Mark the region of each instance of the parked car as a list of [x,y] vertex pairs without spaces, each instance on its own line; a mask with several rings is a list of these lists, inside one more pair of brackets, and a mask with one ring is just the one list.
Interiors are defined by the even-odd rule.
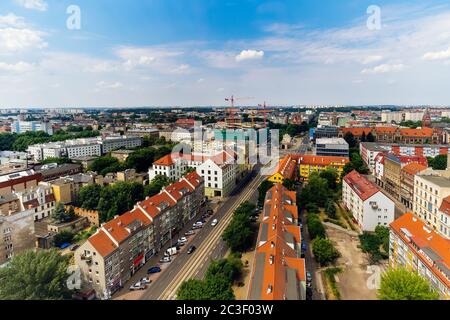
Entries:
[[215,227],[218,223],[218,220],[216,219],[214,219],[211,224],[211,226]]
[[178,251],[177,247],[174,247],[167,249],[166,252],[169,256],[175,255],[179,252]]
[[171,258],[169,257],[164,257],[160,259],[159,262],[162,263],[169,263],[171,262]]
[[136,283],[130,287],[130,291],[145,290],[147,287],[147,285],[141,282],[138,282]]
[[192,228],[192,230],[197,230],[202,228],[202,226],[200,226],[194,225]]
[[59,248],[63,250],[64,249],[68,248],[70,245],[70,243],[66,243],[62,244]]
[[300,223],[300,229],[303,230],[303,225],[304,224]]
[[192,254],[196,249],[196,247],[194,246],[190,246],[187,252],[187,254]]
[[203,223],[201,222],[197,222],[193,224],[193,227],[202,227],[203,225]]
[[77,250],[80,246],[79,245],[75,245],[71,247],[70,250],[71,251],[73,252]]
[[178,241],[180,243],[187,243],[188,241],[189,240],[185,237],[181,237]]
[[301,246],[302,247],[302,251],[305,252],[308,250],[308,247],[306,242],[303,242]]
[[209,209],[206,211],[208,215],[212,215],[213,214],[213,210],[211,209]]
[[177,244],[178,247],[183,247],[187,244],[184,242],[183,242],[178,241]]
[[147,274],[153,274],[161,272],[161,268],[159,266],[156,266],[149,268],[147,272]]
[[189,231],[185,233],[186,238],[187,236],[191,236],[195,235],[195,232],[193,230],[189,230]]
[[148,284],[147,285],[152,283],[152,281],[147,277],[145,277],[141,279],[140,282],[144,284]]

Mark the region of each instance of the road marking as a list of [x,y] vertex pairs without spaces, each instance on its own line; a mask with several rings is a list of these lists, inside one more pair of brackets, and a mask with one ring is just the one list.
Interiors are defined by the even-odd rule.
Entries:
[[176,292],[181,284],[192,277],[195,271],[199,272],[199,266],[202,262],[205,263],[205,258],[207,258],[207,254],[216,246],[226,228],[231,221],[233,217],[234,212],[241,204],[249,199],[254,191],[256,186],[264,180],[264,176],[259,175],[247,186],[246,190],[228,210],[224,215],[220,223],[209,235],[210,239],[206,244],[203,243],[193,256],[188,260],[184,268],[188,270],[187,272],[181,272],[176,276],[174,278],[159,297],[158,300],[165,300],[170,299],[171,295],[168,293]]

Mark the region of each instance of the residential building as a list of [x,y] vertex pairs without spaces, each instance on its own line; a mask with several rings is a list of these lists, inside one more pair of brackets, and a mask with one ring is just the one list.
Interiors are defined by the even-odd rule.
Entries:
[[258,237],[253,266],[251,271],[248,295],[248,300],[306,300],[306,270],[305,259],[300,258],[301,254],[301,231],[298,225],[298,209],[296,203],[296,193],[288,190],[278,182],[266,195]]
[[69,163],[67,164],[63,164],[59,165],[55,164],[48,164],[40,166],[35,166],[35,170],[41,174],[42,174],[42,180],[47,182],[67,176],[74,175],[82,173],[83,169],[82,170],[82,165],[78,164],[73,164]]
[[285,179],[290,180],[297,180],[297,162],[291,155],[287,155],[281,160],[280,161],[274,172],[271,177],[270,176],[268,180],[274,183],[283,183]]
[[102,154],[106,154],[113,151],[121,149],[133,149],[141,146],[143,141],[144,140],[140,137],[130,136],[132,137],[124,136],[111,136],[105,138],[101,140],[102,150]]
[[326,156],[345,157],[349,157],[349,144],[342,138],[320,138],[316,140],[316,156]]
[[102,184],[100,180],[99,182],[96,175],[92,173],[88,174],[79,174],[68,176],[54,180],[49,182],[53,190],[55,197],[56,201],[65,204],[69,204],[75,202],[77,199],[78,194],[81,188],[88,185],[97,184]]
[[410,163],[405,166],[401,169],[400,176],[400,199],[402,204],[409,210],[413,210],[414,192],[414,185],[415,175],[419,174],[428,168],[426,166],[419,163]]
[[437,145],[441,143],[443,139],[442,130],[438,128],[420,128],[414,129],[395,127],[362,127],[340,128],[339,137],[344,138],[347,133],[351,133],[357,141],[364,142],[363,138],[368,136],[369,132],[374,138],[375,142],[386,143],[413,144],[430,144]]
[[384,174],[382,179],[385,190],[396,199],[400,200],[401,196],[401,186],[400,182],[401,178],[401,171],[404,166],[411,163],[418,163],[425,166],[428,166],[428,162],[425,157],[413,156],[397,156],[393,154],[386,154],[384,161]]
[[15,121],[15,122],[11,124],[11,132],[20,134],[21,133],[42,131],[50,135],[53,135],[53,131],[51,123],[43,121]]
[[[428,227],[439,234],[445,227],[447,231],[450,226],[448,223],[449,219],[445,209],[443,212],[439,209],[444,208],[443,203],[444,199],[450,196],[450,179],[449,172],[440,172],[431,170],[423,172],[415,176],[415,185],[414,200],[413,204],[414,208],[414,214],[425,222]],[[442,236],[450,238],[449,234],[443,233]]]
[[313,137],[314,139],[327,138],[337,138],[339,133],[339,130],[337,126],[320,126],[314,129]]
[[28,163],[29,157],[28,153],[24,152],[8,151],[0,151],[0,165],[8,164],[13,163],[24,164]]
[[316,172],[320,172],[328,169],[329,168],[335,169],[340,177],[346,164],[350,163],[350,159],[347,157],[316,156],[310,155],[292,155],[293,158],[297,160],[300,168],[300,176],[303,180],[307,181],[311,173]]
[[132,150],[118,150],[111,152],[111,157],[115,158],[119,160],[119,162],[125,162],[128,158],[134,151]]
[[352,213],[354,220],[363,231],[375,231],[375,228],[380,225],[387,227],[395,218],[395,207],[394,202],[384,195],[378,187],[366,177],[360,174],[356,171],[354,171],[344,177],[342,193],[342,198],[344,206]]
[[93,236],[75,252],[75,264],[80,267],[84,287],[94,288],[99,298],[109,299],[113,293],[120,289],[130,278],[137,271],[166,243],[172,239],[172,234],[188,223],[199,213],[204,197],[204,184],[202,179],[195,171],[169,187],[162,190],[160,194],[140,202],[130,211],[101,226]]
[[37,173],[33,170],[25,170],[23,171],[15,172],[3,175],[0,176],[0,195],[9,195],[17,191],[23,191],[28,188],[35,187],[42,181],[42,173]]
[[394,268],[403,267],[410,271],[415,272],[427,280],[430,284],[440,295],[443,300],[450,300],[450,259],[449,240],[442,237],[419,219],[409,212],[390,224],[390,244],[389,261],[390,267]]

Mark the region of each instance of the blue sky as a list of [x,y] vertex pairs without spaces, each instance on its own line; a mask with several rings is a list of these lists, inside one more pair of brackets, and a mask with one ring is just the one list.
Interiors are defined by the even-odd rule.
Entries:
[[[86,106],[223,105],[225,96],[252,96],[256,99],[247,103],[256,104],[266,101],[274,105],[325,104],[396,104],[409,105],[428,104],[445,105],[450,103],[450,6],[448,1],[401,1],[329,0],[315,1],[297,0],[275,1],[240,0],[95,0],[1,0],[0,8],[0,107],[33,106]],[[66,8],[76,3],[81,11],[81,30],[68,30]],[[381,30],[369,30],[367,26],[367,8],[374,4],[381,9]]]

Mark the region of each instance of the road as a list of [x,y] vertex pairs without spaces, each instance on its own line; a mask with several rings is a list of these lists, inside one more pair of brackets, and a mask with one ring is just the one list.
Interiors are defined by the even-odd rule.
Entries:
[[175,259],[159,276],[157,280],[153,282],[143,294],[140,299],[143,300],[171,300],[176,298],[176,291],[183,282],[192,278],[202,278],[210,261],[216,259],[223,257],[227,249],[221,238],[223,232],[230,222],[234,212],[241,203],[250,199],[255,193],[260,184],[265,178],[259,174],[259,167],[252,174],[249,184],[244,184],[237,188],[237,192],[227,199],[219,209],[213,218],[220,220],[218,225],[213,227],[208,222],[187,246],[193,245],[198,248],[192,255],[188,255],[185,251],[179,254]]

